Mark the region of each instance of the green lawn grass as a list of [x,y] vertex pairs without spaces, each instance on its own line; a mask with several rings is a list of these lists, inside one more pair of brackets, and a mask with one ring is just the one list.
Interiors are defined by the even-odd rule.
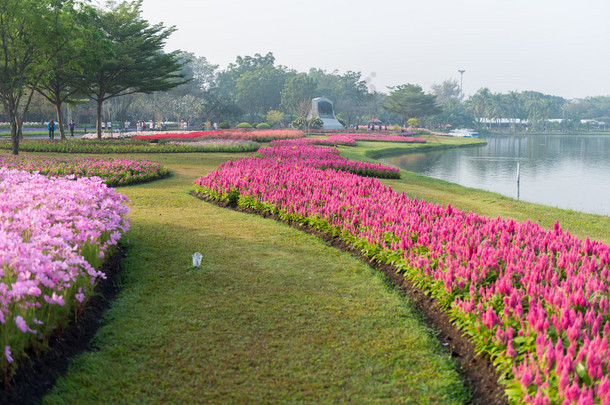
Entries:
[[[464,403],[469,396],[450,358],[406,300],[363,262],[330,246],[319,239],[272,220],[232,211],[198,200],[187,193],[195,179],[235,155],[186,154],[182,155],[139,155],[162,162],[174,172],[170,179],[119,189],[131,199],[132,217],[122,288],[95,339],[95,350],[77,357],[43,404],[121,403],[267,403],[290,402],[334,403]],[[191,267],[191,254],[197,251],[204,254],[202,268]]]

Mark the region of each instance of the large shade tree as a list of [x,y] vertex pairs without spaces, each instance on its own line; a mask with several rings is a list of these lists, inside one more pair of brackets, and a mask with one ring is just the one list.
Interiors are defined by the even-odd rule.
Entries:
[[32,83],[32,87],[50,103],[55,109],[61,139],[65,139],[65,134],[63,122],[62,105],[67,104],[76,104],[88,95],[83,93],[81,86],[83,72],[94,67],[99,64],[104,45],[103,39],[99,32],[90,27],[96,15],[94,8],[84,5],[76,9],[66,9],[63,14],[63,33],[65,40],[63,47],[57,51],[47,50],[48,70],[38,83]]
[[97,115],[96,124],[97,136],[101,139],[101,121],[103,102],[112,98],[135,93],[151,93],[157,91],[166,91],[187,82],[181,68],[189,60],[181,56],[181,52],[164,53],[163,48],[166,40],[175,31],[174,27],[166,28],[162,23],[151,25],[141,17],[142,0],[128,2],[124,1],[119,3],[108,2],[105,8],[99,10],[98,18],[92,23],[104,34],[108,45],[107,51],[97,67],[86,71],[82,83],[89,96],[97,102]]
[[28,109],[34,93],[34,89],[44,78],[50,67],[49,60],[54,60],[56,56],[67,45],[71,21],[65,18],[65,12],[73,7],[73,3],[69,1],[64,2],[49,0],[2,0],[0,4],[0,101],[8,117],[11,131],[12,149],[13,154],[18,154],[23,120]]
[[403,120],[403,124],[410,118],[415,118],[422,119],[436,114],[440,112],[440,108],[436,104],[436,98],[435,95],[425,94],[420,86],[410,84],[396,86],[391,88],[392,91],[382,104],[382,108],[391,112],[398,114]]

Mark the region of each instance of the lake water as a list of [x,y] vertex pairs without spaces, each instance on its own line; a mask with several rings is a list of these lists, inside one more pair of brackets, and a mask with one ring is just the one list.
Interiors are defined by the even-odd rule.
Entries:
[[[456,149],[396,156],[384,158],[383,162],[426,176],[445,180],[465,186],[496,192],[510,197],[551,206],[597,214],[610,215],[610,136],[580,135],[519,135],[486,137],[487,145],[478,147]],[[517,168],[519,162],[520,168],[520,183],[517,189]]]

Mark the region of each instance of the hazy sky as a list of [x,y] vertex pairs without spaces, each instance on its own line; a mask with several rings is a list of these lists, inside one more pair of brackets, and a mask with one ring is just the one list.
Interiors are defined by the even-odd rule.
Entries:
[[376,90],[386,92],[386,86],[409,83],[420,84],[427,92],[432,85],[450,78],[461,79],[457,69],[464,69],[463,82],[464,94],[469,95],[486,86],[493,92],[533,90],[568,98],[610,94],[610,0],[342,0],[143,0],[143,16],[151,23],[163,22],[167,26],[175,25],[178,29],[167,43],[166,50],[180,49],[205,58],[223,69],[238,56],[273,53],[277,64],[305,72],[314,67],[333,72],[359,71]]

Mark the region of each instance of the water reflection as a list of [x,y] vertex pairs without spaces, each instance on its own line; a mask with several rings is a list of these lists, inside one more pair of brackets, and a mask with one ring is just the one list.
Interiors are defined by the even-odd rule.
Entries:
[[[384,159],[386,163],[427,176],[442,179],[469,187],[484,189],[527,201],[598,214],[610,215],[610,136],[544,135],[530,136],[507,136],[486,138],[487,146],[397,156]],[[520,163],[520,186],[517,190],[517,163]]]

